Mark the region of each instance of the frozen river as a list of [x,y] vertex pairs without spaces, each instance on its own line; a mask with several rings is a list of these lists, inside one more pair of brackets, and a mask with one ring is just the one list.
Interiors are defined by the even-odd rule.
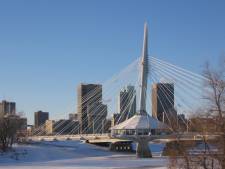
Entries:
[[161,144],[157,145],[152,145],[153,154],[155,157],[151,159],[137,159],[134,154],[111,152],[104,148],[98,147],[94,145],[86,144],[79,141],[55,141],[53,142],[41,142],[37,144],[27,145],[19,145],[15,146],[15,152],[11,152],[0,156],[0,169],[39,169],[91,169],[110,169],[117,168],[130,169],[141,168],[145,169],[150,168],[166,168],[167,163],[167,159],[159,155],[162,148]]

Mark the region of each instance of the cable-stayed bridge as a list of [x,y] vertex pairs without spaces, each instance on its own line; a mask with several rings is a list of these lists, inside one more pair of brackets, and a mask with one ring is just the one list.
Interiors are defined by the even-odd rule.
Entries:
[[[148,33],[147,24],[145,24],[143,46],[141,57],[139,57],[129,65],[108,80],[102,83],[102,87],[96,87],[83,96],[80,102],[81,109],[84,113],[79,114],[82,125],[77,125],[72,121],[66,124],[62,121],[50,128],[54,131],[51,135],[46,133],[46,128],[49,128],[48,124],[44,124],[35,129],[29,139],[37,140],[72,139],[84,139],[95,142],[115,142],[129,140],[139,143],[137,149],[140,157],[151,157],[151,152],[146,148],[149,141],[162,139],[167,140],[174,140],[180,128],[187,131],[182,135],[183,139],[198,139],[199,134],[188,132],[188,128],[190,124],[188,117],[192,116],[198,111],[203,111],[203,108],[207,107],[207,101],[203,98],[206,94],[210,93],[210,89],[204,84],[209,80],[201,75],[172,64],[149,55],[148,48]],[[103,117],[114,118],[115,113],[117,115],[112,126],[106,131],[106,125],[108,125]],[[120,91],[127,86],[133,87],[131,91],[124,94]],[[87,113],[88,109],[91,113],[91,121]],[[116,109],[119,95],[119,100],[119,110]],[[107,109],[103,108],[102,104],[107,105]],[[64,132],[70,130],[65,135]]]

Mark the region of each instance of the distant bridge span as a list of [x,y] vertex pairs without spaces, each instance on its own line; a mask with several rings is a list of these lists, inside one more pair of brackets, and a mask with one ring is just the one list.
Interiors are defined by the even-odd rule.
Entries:
[[[73,135],[64,135],[44,136],[31,136],[27,137],[27,140],[30,141],[51,141],[58,140],[62,141],[67,140],[82,140],[86,141],[90,143],[102,143],[106,142],[111,143],[127,141],[131,141],[133,140],[132,137],[126,136],[126,138],[124,139],[112,137],[110,133],[104,133],[102,134],[93,134]],[[202,140],[204,136],[207,139],[213,139],[219,135],[218,133],[214,134],[207,133],[203,135],[199,133],[191,132],[187,132],[183,133],[174,133],[166,135],[148,135],[149,141],[158,142],[158,141],[163,142],[169,142],[177,140]],[[138,135],[141,137],[142,137],[142,135]],[[143,136],[146,137],[146,136],[147,135]],[[179,135],[179,139],[178,137]]]

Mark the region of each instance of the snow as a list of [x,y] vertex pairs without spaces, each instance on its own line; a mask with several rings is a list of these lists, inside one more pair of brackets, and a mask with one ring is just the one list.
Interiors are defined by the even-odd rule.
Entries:
[[[80,142],[81,141],[54,141],[50,142],[41,142],[28,145],[14,145],[15,152],[9,152],[3,155],[2,153],[0,156],[0,169],[50,169],[56,168],[59,169],[97,169],[112,169],[121,168],[125,169],[146,168],[164,169],[168,162],[167,158],[161,157],[157,155],[152,159],[139,159],[135,157],[135,154],[125,153],[111,152],[104,148]],[[158,148],[157,149],[157,145],[154,145],[153,151],[156,152],[158,153],[162,147]]]

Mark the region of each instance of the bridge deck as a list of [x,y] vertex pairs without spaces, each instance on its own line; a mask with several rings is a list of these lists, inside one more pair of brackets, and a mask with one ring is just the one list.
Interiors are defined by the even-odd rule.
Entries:
[[[108,142],[112,143],[119,142],[123,142],[127,141],[132,140],[134,141],[133,136],[126,135],[118,136],[112,138],[110,134],[108,133],[104,134],[100,134],[96,135],[95,134],[77,135],[66,135],[46,136],[33,136],[26,138],[29,140],[35,141],[39,141],[46,140],[44,141],[63,140],[88,140],[89,143],[104,143]],[[219,136],[216,134],[210,134],[202,135],[198,133],[184,133],[180,135],[179,136],[179,140],[202,140],[203,136],[206,137],[208,138],[206,139],[215,139],[215,137]],[[147,136],[145,137],[149,137],[149,141],[158,142],[156,141],[164,142],[168,142],[173,141],[178,139],[176,133],[172,133],[174,134],[166,135],[153,135]]]

